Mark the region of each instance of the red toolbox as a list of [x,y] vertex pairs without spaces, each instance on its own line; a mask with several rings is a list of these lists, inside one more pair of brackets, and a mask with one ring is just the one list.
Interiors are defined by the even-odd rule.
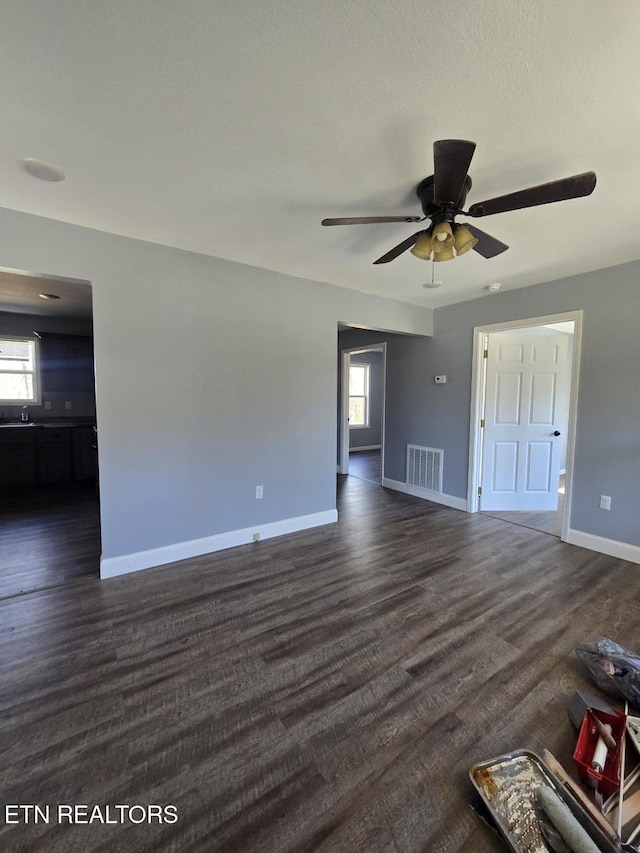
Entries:
[[[626,731],[626,715],[619,711],[609,714],[598,710],[592,709],[584,715],[580,729],[573,757],[581,778],[585,784],[601,792],[605,798],[610,796],[619,790],[621,770],[621,750]],[[597,743],[599,738],[599,733],[593,721],[594,714],[599,720],[610,725],[612,730],[612,736],[616,742],[616,748],[608,750],[605,764],[601,773],[592,766]]]

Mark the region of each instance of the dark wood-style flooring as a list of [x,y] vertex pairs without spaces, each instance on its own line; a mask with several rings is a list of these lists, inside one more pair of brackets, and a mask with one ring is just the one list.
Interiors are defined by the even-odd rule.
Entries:
[[382,479],[381,450],[369,450],[367,451],[350,451],[349,458],[349,476],[371,481],[380,484]]
[[98,578],[101,547],[100,538],[98,497],[94,483],[78,483],[0,492],[0,599],[64,584],[68,585],[86,577]]
[[[0,601],[0,798],[3,804],[174,804],[180,817],[176,825],[6,825],[0,821],[0,850],[57,853],[185,853],[191,851],[294,853],[428,853],[501,851],[501,844],[470,808],[469,765],[519,747],[550,748],[569,769],[575,738],[565,708],[575,687],[593,689],[572,653],[577,644],[604,634],[636,650],[640,633],[640,573],[635,565],[567,545],[553,537],[479,514],[470,515],[393,492],[351,476],[338,478],[339,523],[104,582],[80,575],[89,557],[73,537],[74,521],[69,513],[68,582]],[[0,539],[3,573],[24,569],[24,533],[5,524]]]
[[483,510],[484,514],[505,521],[560,537],[562,533],[562,526],[565,496],[565,476],[561,475],[559,484],[558,501],[558,509],[554,511],[511,511]]

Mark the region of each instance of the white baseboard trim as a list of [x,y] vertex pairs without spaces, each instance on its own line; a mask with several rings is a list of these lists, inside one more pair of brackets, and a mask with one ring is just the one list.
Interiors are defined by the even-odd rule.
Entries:
[[382,478],[382,485],[384,487],[398,491],[426,500],[441,504],[456,509],[468,512],[468,505],[467,500],[446,494],[424,489],[388,478]]
[[362,446],[350,447],[349,450],[350,453],[362,451],[377,450],[381,450],[381,444],[376,445]]
[[100,566],[100,578],[106,579],[179,561],[186,559],[235,547],[253,542],[254,533],[259,533],[261,539],[268,539],[326,524],[335,523],[338,519],[337,509],[325,511],[245,528],[126,555],[102,559]]
[[640,564],[640,546],[630,544],[587,533],[577,530],[569,528],[565,542],[575,545],[620,559]]

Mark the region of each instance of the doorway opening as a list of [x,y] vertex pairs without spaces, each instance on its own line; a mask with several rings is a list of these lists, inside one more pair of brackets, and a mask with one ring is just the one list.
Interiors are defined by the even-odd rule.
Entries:
[[98,577],[101,547],[100,536],[95,378],[94,373],[92,289],[89,282],[0,268],[0,521],[0,553],[6,554],[0,573],[0,599],[50,587],[86,576]]
[[470,510],[566,539],[570,516],[582,311],[479,328],[475,330],[469,480]]
[[342,350],[340,425],[340,448],[338,473],[381,484],[384,461],[385,406],[386,384],[386,342]]

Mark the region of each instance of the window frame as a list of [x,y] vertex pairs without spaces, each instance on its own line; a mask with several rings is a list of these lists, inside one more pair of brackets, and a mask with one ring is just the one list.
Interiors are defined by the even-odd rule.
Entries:
[[360,399],[364,399],[365,415],[365,422],[362,424],[352,424],[349,416],[349,430],[354,429],[370,429],[370,423],[371,369],[371,362],[350,362],[349,367],[349,375],[353,367],[365,369],[365,391],[364,395],[359,394],[357,395],[347,394],[348,412],[350,412],[350,404],[352,398]]
[[0,405],[7,406],[18,406],[41,405],[42,396],[41,393],[41,367],[39,342],[36,336],[20,335],[0,334],[0,347],[2,341],[9,341],[28,342],[33,348],[33,370],[22,372],[5,370],[0,367],[0,375],[24,375],[24,373],[32,375],[33,379],[33,396],[28,399],[20,398],[6,398],[0,397]]

